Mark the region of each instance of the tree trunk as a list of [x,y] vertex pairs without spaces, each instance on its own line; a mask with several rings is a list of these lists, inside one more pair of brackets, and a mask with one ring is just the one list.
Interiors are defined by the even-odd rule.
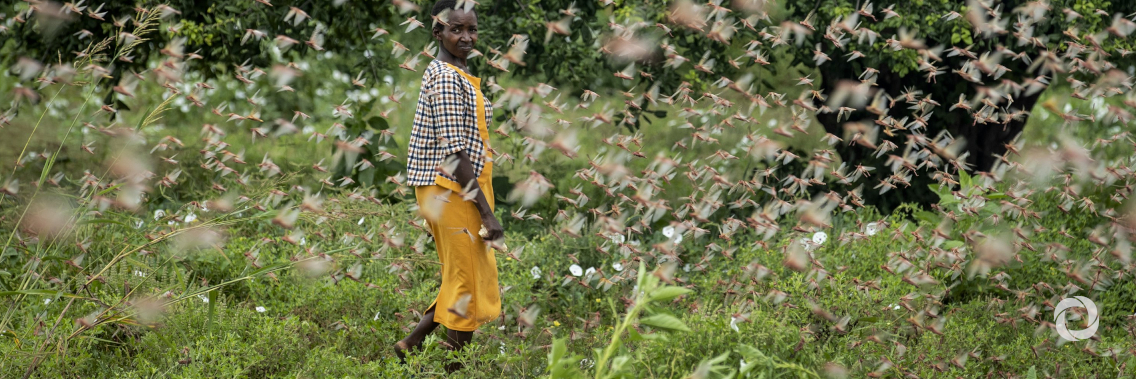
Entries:
[[[1004,125],[994,124],[967,124],[963,123],[955,126],[952,131],[953,135],[965,139],[967,150],[970,154],[967,161],[971,166],[972,170],[977,172],[989,171],[998,160],[998,156],[1005,154],[1007,150],[1006,145],[1011,143],[1024,129],[1029,116],[1027,115],[1018,120],[1013,120]],[[1043,90],[1033,95],[1016,98],[1013,107],[1019,107],[1027,112],[1032,110]]]
[[[933,137],[941,130],[948,130],[954,138],[963,138],[968,154],[967,162],[971,172],[989,171],[1000,156],[1006,152],[1006,146],[1022,132],[1029,116],[1003,124],[974,124],[972,118],[961,110],[948,111],[949,107],[962,93],[972,98],[974,91],[970,83],[959,84],[950,74],[940,76],[938,80],[956,82],[952,84],[936,84],[926,85],[922,75],[910,73],[901,77],[887,67],[880,67],[876,86],[893,98],[901,96],[904,90],[903,83],[919,84],[924,93],[920,96],[930,97],[941,104],[928,119],[929,127],[924,133],[929,137]],[[852,65],[840,65],[831,64],[823,66],[821,84],[826,93],[832,94],[839,80],[858,77],[859,73],[852,71]],[[872,153],[859,146],[848,146],[847,141],[836,149],[841,158],[850,164],[865,164],[861,161]],[[824,114],[818,113],[817,118],[827,132],[843,137],[843,123],[837,121],[837,112]],[[1042,91],[1033,95],[1017,97],[1011,107],[1031,111],[1041,95]],[[872,121],[877,117],[869,112],[860,110],[853,113],[847,121]],[[911,115],[909,110],[898,103],[887,114],[898,119]],[[902,147],[905,142],[903,137],[891,137],[891,141]],[[881,134],[882,139],[887,137]]]

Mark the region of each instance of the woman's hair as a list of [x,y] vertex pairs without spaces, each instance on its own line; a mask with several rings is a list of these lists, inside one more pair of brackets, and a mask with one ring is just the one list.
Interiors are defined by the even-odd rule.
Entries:
[[[438,0],[434,5],[431,11],[431,16],[436,16],[446,9],[454,9],[456,6],[456,0]],[[441,23],[433,22],[432,29],[436,30],[442,27]]]
[[437,15],[446,9],[451,9],[455,8],[456,4],[456,0],[438,0],[434,5],[431,12],[431,16],[435,16]]

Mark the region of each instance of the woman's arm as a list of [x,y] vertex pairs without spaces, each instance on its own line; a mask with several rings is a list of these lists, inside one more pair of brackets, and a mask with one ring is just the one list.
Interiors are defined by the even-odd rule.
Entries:
[[[456,159],[458,164],[453,174],[460,186],[476,192],[474,202],[480,214],[483,226],[484,226],[488,234],[482,238],[486,241],[495,241],[503,237],[503,228],[498,221],[489,205],[485,196],[478,183],[473,166],[469,157],[463,149],[449,156],[448,159]],[[476,231],[470,231],[472,234]]]

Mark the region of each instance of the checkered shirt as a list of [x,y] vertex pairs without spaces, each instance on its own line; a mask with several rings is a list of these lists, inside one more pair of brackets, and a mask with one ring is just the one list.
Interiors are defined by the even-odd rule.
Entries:
[[[475,177],[479,177],[484,167],[486,158],[486,143],[481,138],[476,119],[476,95],[479,90],[468,80],[444,62],[434,59],[425,70],[422,81],[422,87],[413,121],[407,161],[407,183],[411,186],[422,186],[435,184],[435,178],[439,175],[456,182],[456,178],[443,172],[439,169],[446,157],[459,151],[465,150],[474,168]],[[486,125],[490,123],[493,110],[491,101],[484,99]]]

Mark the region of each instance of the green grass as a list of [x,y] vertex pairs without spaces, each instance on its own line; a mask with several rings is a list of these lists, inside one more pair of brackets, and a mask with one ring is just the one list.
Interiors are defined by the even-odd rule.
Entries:
[[[1059,365],[1066,376],[1114,376],[1130,358],[1093,357],[1081,351],[1084,342],[1056,346],[1051,332],[1037,333],[1034,324],[1023,321],[1016,327],[995,322],[993,314],[1013,311],[1025,304],[1011,300],[997,306],[989,301],[1007,296],[990,291],[943,306],[932,306],[943,318],[943,336],[913,328],[904,320],[915,315],[894,306],[915,288],[877,269],[901,243],[893,240],[888,230],[862,242],[847,245],[831,244],[815,253],[833,272],[813,288],[806,275],[782,268],[780,252],[738,241],[733,260],[715,255],[705,271],[676,272],[679,283],[693,288],[696,293],[657,307],[681,315],[691,332],[664,333],[639,325],[638,330],[659,339],[631,341],[619,351],[631,358],[623,368],[634,377],[685,377],[703,360],[726,352],[726,365],[734,368],[748,345],[773,359],[763,364],[793,363],[818,373],[827,362],[840,364],[858,375],[878,368],[873,357],[886,356],[897,365],[889,373],[910,372],[922,377],[969,376],[987,372],[1020,374],[1032,367],[1052,375]],[[208,304],[195,295],[168,308],[160,322],[151,326],[108,324],[86,332],[46,359],[36,372],[36,377],[365,377],[405,375],[388,348],[417,321],[409,309],[422,310],[435,293],[439,277],[431,258],[392,252],[407,261],[412,270],[387,272],[392,260],[339,255],[339,268],[357,260],[364,264],[363,279],[380,287],[374,290],[359,282],[307,276],[298,270],[279,271],[276,280],[261,276],[218,289],[218,295]],[[481,329],[463,360],[469,362],[464,377],[533,377],[543,373],[553,338],[566,338],[569,351],[593,360],[589,349],[605,345],[622,308],[619,297],[629,297],[633,278],[604,291],[560,282],[569,264],[565,254],[575,254],[583,267],[599,267],[610,275],[613,259],[586,247],[602,243],[594,237],[563,244],[549,236],[536,237],[523,225],[508,225],[510,244],[527,244],[522,262],[500,258],[501,284],[512,287],[504,294],[505,324],[494,322]],[[195,252],[176,264],[162,265],[162,256],[134,257],[108,271],[104,284],[91,287],[95,297],[108,300],[120,297],[124,282],[140,293],[180,292],[198,288],[202,277],[233,278],[250,270],[244,255],[257,241],[268,220],[254,220],[227,228],[230,237],[221,250]],[[29,334],[42,315],[58,315],[66,298],[42,305],[43,296],[24,297],[9,325],[23,341],[1,340],[7,370],[19,370],[29,365],[28,345],[42,339]],[[1127,349],[1130,339],[1124,319],[1104,319],[1099,342],[1090,343],[1098,352],[1108,348]],[[426,351],[411,359],[411,369],[439,375],[448,354],[434,339]],[[1033,280],[1060,280],[1061,272],[1034,272],[1034,266],[1053,265],[1031,261],[1008,269],[1014,289]],[[279,242],[259,246],[263,264],[284,263],[303,248]],[[516,336],[518,307],[540,306],[536,328],[522,337]],[[410,214],[403,206],[383,207],[340,199],[343,213],[372,211]],[[1122,298],[1130,305],[1132,293],[1113,295],[1120,287],[1099,296],[1103,315],[1117,315]],[[808,310],[810,302],[841,317],[851,317],[844,334]],[[774,272],[762,282],[741,280],[745,263],[760,263]],[[336,237],[314,243],[326,250],[351,247],[373,250],[377,246],[340,243]],[[357,218],[325,221],[327,230],[353,231]],[[961,368],[949,365],[949,360],[970,351],[980,355]],[[685,260],[697,260],[705,238],[689,242]],[[856,292],[853,280],[879,280],[880,289]],[[775,289],[789,294],[784,304],[773,304],[764,296]],[[129,227],[105,223],[97,233],[117,234],[127,232]],[[732,331],[729,320],[734,313],[749,313],[748,320]],[[69,319],[99,309],[88,304],[67,313]],[[534,280],[529,271],[533,265],[543,267],[543,277]],[[910,303],[917,308],[927,307],[930,300],[920,298]],[[600,315],[600,325],[583,325],[596,313]],[[92,251],[111,247],[107,238],[96,244]],[[900,217],[891,217],[895,228],[906,222]],[[379,219],[370,217],[365,226],[380,225]],[[867,340],[873,334],[882,338],[881,344]],[[64,321],[62,330],[72,330],[72,323]],[[1053,233],[1038,236],[1040,242],[1052,237]],[[403,225],[405,217],[389,221]],[[1076,248],[1082,240],[1065,243]]]

